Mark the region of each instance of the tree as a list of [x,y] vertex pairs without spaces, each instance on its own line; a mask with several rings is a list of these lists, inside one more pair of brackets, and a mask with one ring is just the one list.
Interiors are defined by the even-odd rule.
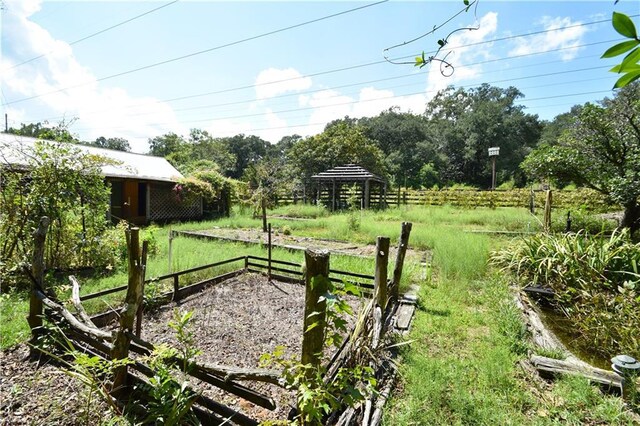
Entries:
[[270,145],[268,142],[254,135],[245,136],[243,133],[235,136],[221,139],[227,150],[235,156],[235,164],[228,176],[235,179],[240,179],[243,175],[245,170],[249,165],[254,164],[266,156],[267,149]]
[[496,146],[501,148],[498,163],[498,181],[512,179],[524,183],[519,168],[519,164],[535,145],[539,138],[542,127],[536,115],[524,114],[522,106],[515,105],[515,101],[524,96],[517,88],[511,87],[505,89],[484,84],[476,88],[468,89],[450,87],[438,93],[427,105],[426,114],[438,151],[443,155],[439,173],[440,179],[445,182],[464,183],[484,187],[489,185],[491,173],[488,148]]
[[54,126],[49,126],[48,121],[28,124],[21,124],[20,129],[10,128],[8,129],[8,133],[40,139],[61,142],[79,143],[79,139],[68,130],[69,127],[75,120],[68,122],[64,120]]
[[522,165],[523,169],[532,176],[539,178],[548,177],[571,180],[578,185],[586,186],[600,192],[624,207],[624,213],[621,226],[630,228],[632,234],[640,228],[640,207],[637,200],[640,195],[640,83],[636,82],[619,90],[612,99],[606,98],[598,105],[588,103],[583,108],[575,125],[565,132],[557,145],[543,145],[530,154]]
[[150,146],[149,154],[155,156],[166,157],[181,150],[186,144],[186,142],[183,137],[171,132],[164,135],[155,137],[148,140],[149,148]]
[[89,145],[97,146],[97,147],[128,152],[130,152],[131,148],[127,139],[117,137],[111,138],[106,138],[102,136],[97,138],[94,142],[89,142]]
[[265,159],[253,164],[249,165],[245,172],[245,178],[249,183],[249,187],[252,191],[252,195],[250,200],[254,208],[254,212],[259,213],[262,218],[262,222],[263,232],[267,232],[267,209],[275,206],[279,192],[286,187],[288,180],[284,171],[284,164],[276,159]]
[[375,143],[384,153],[386,166],[390,173],[395,184],[413,187],[419,187],[423,184],[418,174],[425,163],[431,163],[434,168],[434,172],[437,176],[436,165],[442,163],[441,157],[437,151],[434,139],[431,135],[427,120],[424,116],[400,112],[396,109],[391,108],[375,117],[359,119],[358,123],[362,128],[365,135]]
[[338,123],[326,129],[323,133],[306,138],[298,142],[287,152],[287,156],[295,175],[300,177],[307,183],[312,175],[337,166],[351,163],[360,165],[373,173],[385,178],[387,174],[383,152],[369,139],[365,136],[363,130],[358,126],[352,126],[345,123]]

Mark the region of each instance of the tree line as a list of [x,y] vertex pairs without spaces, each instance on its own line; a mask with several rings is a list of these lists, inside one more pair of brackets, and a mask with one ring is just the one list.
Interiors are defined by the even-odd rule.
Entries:
[[[635,82],[617,91],[613,96],[595,104],[577,105],[550,121],[541,120],[516,102],[524,96],[516,87],[501,88],[486,84],[470,89],[449,87],[429,101],[423,114],[404,113],[393,107],[374,117],[354,118],[348,116],[328,123],[322,133],[304,138],[296,134],[287,136],[274,144],[254,135],[239,134],[231,137],[218,138],[201,129],[192,129],[187,136],[169,133],[149,139],[149,154],[166,158],[186,176],[202,170],[213,170],[228,178],[247,181],[250,187],[257,188],[269,181],[270,186],[286,186],[292,190],[307,185],[312,175],[343,164],[355,163],[384,178],[392,185],[414,188],[459,185],[489,188],[491,183],[491,165],[487,148],[501,147],[497,162],[497,183],[509,186],[521,187],[541,181],[562,186],[572,183],[598,190],[624,206],[628,213],[625,223],[636,226],[640,213],[637,200],[640,193],[640,83]],[[78,141],[63,124],[51,128],[39,123],[9,130],[14,133],[54,140]],[[126,139],[100,137],[88,144],[113,149],[130,150]]]

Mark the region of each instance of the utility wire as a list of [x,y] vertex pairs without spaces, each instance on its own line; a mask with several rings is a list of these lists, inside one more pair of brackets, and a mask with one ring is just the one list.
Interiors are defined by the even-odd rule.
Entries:
[[84,83],[20,99],[7,103],[7,105],[15,104],[71,89],[81,87],[121,76],[130,74],[196,56],[258,39],[286,31],[322,21],[364,9],[388,2],[390,0],[381,0],[376,2],[343,11],[329,15],[271,31],[231,42],[166,60],[154,63],[129,70],[99,78],[93,81]]
[[[284,110],[272,111],[270,113],[277,114],[331,108],[348,105],[382,101],[405,97],[409,96],[420,95],[431,92],[435,92],[435,90],[430,91],[422,91],[382,97],[372,99],[351,101],[308,107],[296,108]],[[491,84],[501,82],[519,80],[523,80],[541,77],[557,76],[562,74],[608,68],[608,66],[602,66],[598,67],[592,67],[568,71],[562,71],[522,77],[514,79],[509,79],[499,80],[489,83]],[[228,120],[242,118],[256,117],[266,115],[265,113],[255,113],[251,114],[246,114],[218,117],[210,117],[203,119],[181,121],[187,123],[191,124],[195,123],[210,122],[218,120]],[[522,102],[538,100],[601,93],[607,93],[611,90],[603,90],[605,91],[587,92],[570,94],[558,95],[547,97],[518,100],[517,102]],[[86,128],[74,129],[77,131],[90,130]],[[466,86],[467,88],[480,86],[480,84]],[[108,129],[121,129],[125,127],[111,127]],[[161,123],[152,123],[151,125],[157,124]]]
[[[350,67],[324,71],[311,74],[252,85],[247,85],[211,92],[206,92],[168,99],[155,101],[156,104],[166,103],[218,94],[255,88],[273,84],[292,81],[354,68],[367,66],[370,64],[385,63],[387,61],[382,61],[367,64],[357,65]],[[622,39],[609,40],[594,42],[575,46],[563,47],[542,51],[491,59],[483,61],[461,65],[459,68],[474,66],[514,59],[518,59],[565,50],[575,49],[614,42]],[[289,97],[320,92],[327,90],[333,90],[356,86],[412,77],[423,77],[423,74],[410,73],[397,76],[365,81],[326,88],[312,90],[280,95],[268,99],[273,99]],[[174,112],[202,109],[241,104],[255,101],[255,99],[244,100],[177,109],[173,109]],[[511,70],[551,64],[559,62],[558,60],[510,68]],[[112,108],[89,111],[86,115],[93,115],[104,112],[108,112]],[[63,116],[54,116],[44,119],[32,121],[34,122],[46,120],[52,121],[60,118]],[[124,107],[124,109],[131,109],[148,104],[137,104]],[[494,71],[486,71],[479,74],[480,75],[489,73]],[[145,115],[153,113],[139,113],[134,115]]]
[[[126,24],[140,18],[164,8],[174,4],[180,0],[175,0],[155,8],[116,24],[84,37],[69,43],[70,46],[74,45],[89,39]],[[1,71],[7,71],[18,67],[37,60],[49,55],[56,50],[52,50],[48,52],[24,61],[4,69]]]

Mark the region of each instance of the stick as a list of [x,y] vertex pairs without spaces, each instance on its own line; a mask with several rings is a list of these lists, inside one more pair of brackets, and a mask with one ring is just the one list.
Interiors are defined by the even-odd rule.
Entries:
[[86,312],[80,300],[80,285],[77,279],[72,275],[68,277],[72,285],[72,301],[77,312],[83,322],[88,326],[97,328],[93,322],[90,317]]

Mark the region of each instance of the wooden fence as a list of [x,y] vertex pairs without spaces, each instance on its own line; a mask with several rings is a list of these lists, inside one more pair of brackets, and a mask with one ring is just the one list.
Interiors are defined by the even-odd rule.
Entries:
[[[389,190],[382,200],[384,205],[389,206],[416,205],[450,205],[470,208],[479,207],[513,207],[530,208],[533,200],[533,205],[535,209],[544,207],[545,191],[541,190],[522,189],[502,190],[449,189],[429,190],[425,189],[420,190],[405,188],[395,188]],[[554,190],[554,208],[567,209],[583,209],[589,211],[607,211],[621,208],[610,204],[601,193],[587,189],[577,190]],[[303,203],[303,197],[289,193],[278,195],[278,205],[285,205]],[[377,207],[380,203],[380,193],[370,204]],[[341,200],[340,206],[346,206],[346,199]],[[317,201],[309,198],[308,202]],[[323,198],[320,203],[327,203]]]

